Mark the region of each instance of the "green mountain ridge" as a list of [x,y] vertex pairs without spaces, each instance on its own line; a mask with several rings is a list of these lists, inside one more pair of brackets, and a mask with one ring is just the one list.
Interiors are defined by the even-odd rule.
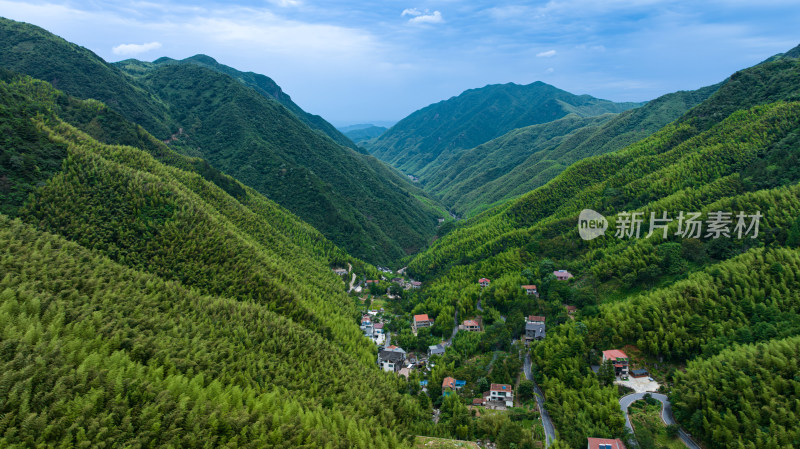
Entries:
[[[43,82],[5,72],[0,83],[0,126],[22,141],[29,165],[15,163],[3,141],[3,175],[13,191],[29,182],[30,171],[40,174],[22,205],[13,203],[14,195],[2,195],[2,206],[16,215],[16,221],[0,214],[0,265],[5,276],[0,281],[0,321],[3,331],[0,355],[2,387],[0,446],[9,447],[48,445],[108,444],[237,447],[347,447],[357,444],[373,447],[408,447],[403,428],[424,416],[413,401],[400,397],[397,380],[380,372],[374,365],[375,345],[363,338],[356,322],[357,313],[341,279],[330,272],[330,266],[351,263],[359,270],[374,270],[341,251],[310,226],[250,188],[237,183],[242,194],[235,198],[194,170],[193,159],[175,153],[153,137],[141,136],[152,147],[147,152],[130,146],[102,144],[58,116],[80,117],[79,126],[108,137],[117,130],[103,130],[104,116],[116,114],[97,100],[72,100]],[[173,161],[173,166],[163,165],[152,154]]]
[[[733,404],[712,390],[702,408],[697,403],[710,382],[718,384],[729,397],[738,396],[715,381],[713,373],[690,368],[688,377],[672,372],[688,361],[698,367],[721,363],[718,358],[741,361],[730,348],[757,343],[775,347],[800,333],[800,300],[796,283],[800,276],[797,247],[800,242],[800,90],[800,60],[781,58],[739,71],[723,83],[710,97],[658,132],[619,150],[579,160],[541,187],[463,221],[409,264],[409,273],[426,281],[422,295],[408,308],[434,316],[452,307],[462,316],[474,315],[476,299],[480,298],[484,309],[494,309],[514,323],[513,317],[531,314],[547,316],[547,338],[533,346],[532,359],[560,438],[570,447],[584,447],[587,436],[622,437],[624,421],[617,402],[618,390],[590,371],[601,350],[625,347],[656,366],[671,366],[665,380],[673,385],[675,414],[706,448],[760,447],[756,441],[777,447],[797,442],[797,433],[783,424],[797,418],[795,413],[779,419],[756,419],[750,411],[772,407],[768,396],[750,394]],[[647,233],[650,211],[659,215],[666,210],[674,220],[680,211],[700,211],[705,218],[715,211],[763,213],[757,238],[677,238],[677,220],[670,223],[667,240],[658,233],[649,238],[621,239],[612,236],[623,212],[643,213],[642,238]],[[607,236],[584,242],[577,233],[578,215],[582,209],[594,209],[610,220]],[[780,402],[797,400],[796,379],[779,380]],[[745,413],[747,425],[728,425],[725,407]],[[576,278],[568,283],[554,280],[553,269],[568,269]],[[540,300],[531,300],[519,287],[525,283],[539,286]],[[578,306],[574,321],[568,317],[563,304]],[[491,278],[491,286],[481,290],[476,283],[479,277]],[[744,380],[726,371],[723,376]],[[705,382],[690,382],[701,375]],[[757,436],[753,426],[761,426]]]
[[287,94],[269,77],[251,72],[242,72],[228,66],[219,63],[213,58],[202,53],[179,61],[166,57],[162,57],[150,63],[133,59],[124,60],[112,64],[132,75],[141,75],[156,66],[170,64],[196,64],[228,75],[269,98],[275,99],[311,128],[322,132],[341,145],[357,149],[357,145],[320,116],[307,113],[292,101],[291,97]]
[[541,82],[536,82],[528,85],[507,84],[489,85],[482,88],[467,90],[458,96],[428,106],[413,113],[399,122],[374,141],[366,144],[367,150],[375,156],[408,174],[417,175],[435,170],[449,157],[498,137],[516,128],[553,121],[572,113],[582,117],[599,115],[610,112],[620,112],[640,106],[640,103],[615,103],[585,95],[575,95]]
[[623,112],[583,118],[572,114],[552,122],[517,129],[472,149],[460,153],[445,161],[430,173],[424,171],[420,178],[425,190],[437,197],[457,214],[470,216],[506,199],[524,194],[544,184],[573,163],[586,157],[612,152],[648,136],[675,119],[710,96],[719,86],[710,86],[696,91],[670,93],[651,101],[641,107]]
[[[426,246],[435,232],[436,218],[445,214],[432,200],[397,173],[366,155],[339,145],[321,131],[309,128],[300,118],[314,118],[301,110],[266,77],[241,72],[212,62],[211,58],[200,56],[183,61],[162,61],[158,64],[128,62],[123,66],[137,75],[132,76],[88,51],[33,26],[0,19],[0,67],[55,81],[66,93],[79,98],[94,98],[107,103],[125,118],[141,125],[182,153],[202,157],[209,162],[208,170],[225,172],[268,196],[320,230],[324,235],[357,257],[377,263],[391,263]],[[293,112],[273,98],[274,94],[298,111]],[[342,134],[323,121],[332,133]]]

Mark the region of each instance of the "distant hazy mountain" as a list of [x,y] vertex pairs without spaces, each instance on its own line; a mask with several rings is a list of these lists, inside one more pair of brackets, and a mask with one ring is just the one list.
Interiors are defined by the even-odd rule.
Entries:
[[351,125],[347,130],[341,131],[356,144],[359,144],[365,141],[378,137],[384,133],[388,128],[380,126],[370,125]]
[[420,175],[435,170],[442,162],[460,151],[477,146],[516,128],[553,121],[572,113],[581,117],[594,116],[612,112],[616,113],[640,106],[640,103],[617,103],[592,97],[588,95],[575,95],[541,82],[536,82],[528,85],[508,84],[486,86],[482,88],[468,90],[456,97],[430,105],[413,113],[399,122],[374,141],[366,145],[370,153],[409,174]]

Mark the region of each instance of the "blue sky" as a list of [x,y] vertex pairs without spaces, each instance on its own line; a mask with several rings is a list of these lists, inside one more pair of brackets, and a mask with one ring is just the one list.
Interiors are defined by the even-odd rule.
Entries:
[[466,89],[507,82],[526,84],[540,80],[571,92],[619,101],[645,101],[676,90],[693,89],[720,81],[733,72],[800,44],[800,1],[762,0],[659,1],[655,0],[568,0],[534,1],[388,0],[372,2],[291,0],[256,0],[232,2],[166,0],[0,1],[0,16],[39,25],[112,61],[130,58],[151,60],[164,56],[181,59],[201,52],[238,69],[266,74],[275,80],[304,110],[319,114],[336,125],[397,120],[426,105],[457,95]]

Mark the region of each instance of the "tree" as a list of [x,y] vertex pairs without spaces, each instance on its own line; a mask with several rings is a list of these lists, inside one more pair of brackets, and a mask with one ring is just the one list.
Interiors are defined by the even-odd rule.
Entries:
[[612,360],[606,360],[600,367],[598,373],[598,379],[601,385],[604,386],[612,385],[616,378],[615,368]]
[[517,393],[522,400],[525,401],[532,399],[534,396],[534,383],[529,380],[524,380],[519,383],[517,390]]

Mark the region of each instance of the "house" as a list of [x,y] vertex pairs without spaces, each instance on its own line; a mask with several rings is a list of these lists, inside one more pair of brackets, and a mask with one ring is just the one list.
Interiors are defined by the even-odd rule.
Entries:
[[568,305],[564,304],[565,308],[569,316],[570,315],[574,315],[574,314],[577,310],[577,306],[572,305]]
[[428,351],[428,355],[429,357],[435,355],[443,355],[445,352],[446,347],[442,344],[440,342],[440,344],[429,346]]
[[506,384],[496,384],[492,383],[490,389],[490,396],[488,400],[498,402],[504,402],[507,407],[513,407],[513,395],[511,386]]
[[468,331],[472,332],[476,332],[480,331],[480,326],[478,322],[474,320],[465,320],[462,324],[462,329]]
[[336,268],[331,270],[337,275],[344,275],[348,273],[348,272],[346,269],[342,268]]
[[425,327],[431,327],[433,324],[433,320],[429,319],[428,314],[417,314],[419,315],[414,315],[413,320],[413,329],[415,332],[419,329]]
[[477,398],[473,399],[472,405],[475,406],[484,406],[485,402],[485,400],[482,396],[481,398]]
[[479,279],[479,285],[482,287],[488,287],[490,283],[490,280],[486,278],[483,278]]
[[566,270],[557,270],[553,272],[553,274],[557,280],[567,280],[573,277],[573,275]]
[[397,277],[391,279],[391,282],[399,284],[401,284],[405,281],[401,278]]
[[383,334],[384,332],[384,323],[377,323],[373,325],[374,333],[376,334]]
[[602,355],[602,359],[603,363],[609,360],[613,362],[615,369],[615,374],[620,377],[627,377],[629,370],[629,358],[623,351],[614,349],[610,350],[603,351]]
[[442,384],[442,389],[444,390],[446,389],[455,390],[456,386],[456,384],[455,386],[456,381],[454,378],[450,377],[445,377]]
[[538,323],[543,323],[545,322],[545,318],[546,317],[542,316],[529,315],[527,318],[527,322]]
[[587,449],[626,449],[626,447],[622,441],[618,439],[591,438],[588,438],[588,442]]
[[527,295],[534,295],[538,297],[538,294],[536,285],[522,285],[521,288],[525,291]]
[[632,377],[637,378],[648,377],[649,373],[647,369],[634,369],[636,370],[631,370],[630,373]]
[[417,289],[421,288],[422,284],[422,282],[418,281],[413,281],[409,284],[411,284],[411,288],[416,289]]
[[385,347],[385,351],[398,352],[404,354],[404,358],[406,353],[402,348],[400,348],[394,345],[391,345],[386,348]]
[[525,338],[526,342],[537,340],[541,340],[545,338],[546,334],[546,327],[544,322],[527,322],[525,325]]
[[404,367],[405,357],[405,353],[403,352],[383,350],[379,352],[378,359],[378,363],[381,369],[388,372],[399,372]]
[[456,380],[455,382],[455,386],[456,390],[458,390],[462,388],[466,385],[466,381],[464,380]]

